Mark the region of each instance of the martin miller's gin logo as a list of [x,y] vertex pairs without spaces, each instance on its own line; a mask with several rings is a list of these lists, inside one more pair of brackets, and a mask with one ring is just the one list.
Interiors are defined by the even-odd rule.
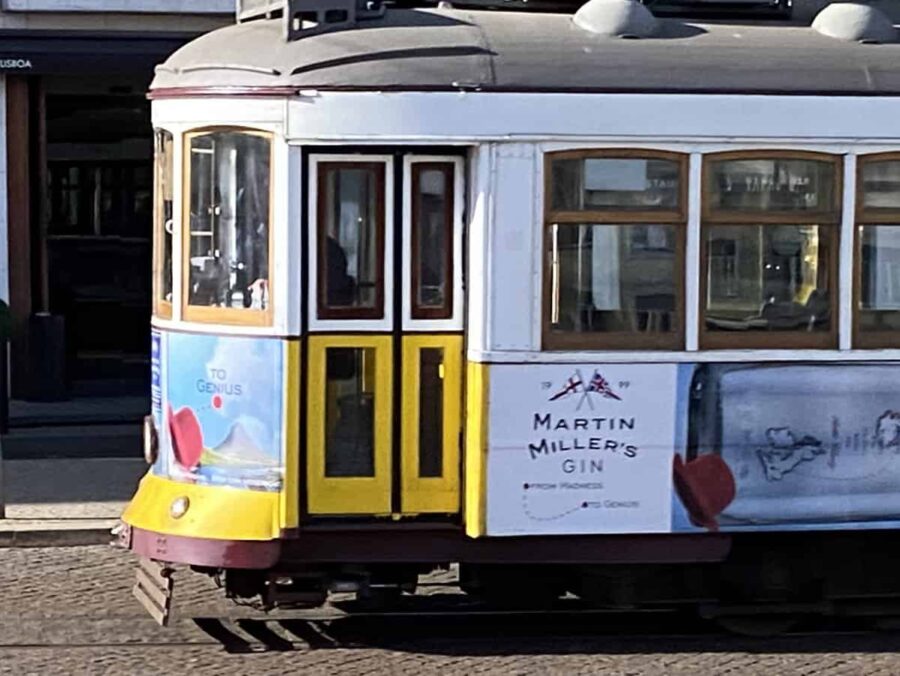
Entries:
[[32,62],[28,59],[0,59],[0,70],[28,70],[32,69]]
[[596,395],[603,398],[621,401],[621,397],[615,392],[609,382],[596,369],[590,379],[585,379],[582,375],[581,371],[576,369],[571,377],[557,390],[548,398],[551,402],[579,395],[578,410],[586,403],[592,409],[591,397]]

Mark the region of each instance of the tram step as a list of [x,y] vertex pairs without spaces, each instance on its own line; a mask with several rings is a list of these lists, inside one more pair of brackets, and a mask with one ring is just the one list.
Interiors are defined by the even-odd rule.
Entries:
[[174,589],[174,582],[171,569],[157,562],[141,557],[136,572],[136,581],[132,591],[134,596],[157,623],[161,626],[167,626],[170,618],[172,600]]

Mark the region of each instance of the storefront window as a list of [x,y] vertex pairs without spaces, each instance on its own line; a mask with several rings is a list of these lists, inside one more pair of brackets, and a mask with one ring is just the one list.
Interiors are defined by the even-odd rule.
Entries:
[[545,349],[679,349],[683,343],[683,246],[685,225],[684,200],[686,157],[641,151],[611,152],[566,153],[548,158],[550,203],[544,233],[546,249],[544,327],[543,342]]
[[857,243],[856,272],[857,278],[854,323],[854,347],[900,347],[900,156],[880,156],[860,157],[857,203]]
[[835,197],[838,193],[839,160],[828,156],[751,154],[710,159],[705,164],[703,203],[703,255],[701,348],[742,348],[835,347],[837,338],[834,306],[835,270],[840,211]]
[[[267,323],[266,313],[270,308],[270,281],[269,276],[271,139],[264,134],[236,131],[218,131],[191,135],[187,143],[189,182],[186,243],[187,252],[187,305],[184,316],[188,319],[233,321],[237,323]],[[212,307],[220,310],[210,314]]]
[[384,163],[340,163],[322,162],[318,166],[318,317],[323,318],[358,319],[377,319],[384,316]]
[[156,314],[169,319],[172,315],[173,272],[172,261],[174,223],[173,216],[173,175],[174,169],[173,136],[169,131],[159,130],[155,137],[155,205],[154,230],[155,234],[154,255],[155,272],[154,277],[154,302]]

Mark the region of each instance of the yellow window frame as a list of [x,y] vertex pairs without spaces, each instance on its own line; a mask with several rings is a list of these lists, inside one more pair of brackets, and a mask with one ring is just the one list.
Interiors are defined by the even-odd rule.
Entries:
[[[387,515],[391,514],[392,396],[392,337],[384,335],[316,335],[309,338],[308,349],[309,377],[308,388],[307,447],[307,506],[309,514],[327,514],[331,515],[350,514]],[[325,454],[327,401],[326,352],[330,348],[372,348],[375,354],[374,375],[374,477],[326,477],[325,472]]]
[[[460,445],[462,390],[462,335],[407,335],[402,338],[402,366],[401,505],[403,514],[436,513],[456,513],[460,511]],[[428,348],[443,348],[443,396],[442,469],[440,477],[419,477],[419,440],[420,352]]]

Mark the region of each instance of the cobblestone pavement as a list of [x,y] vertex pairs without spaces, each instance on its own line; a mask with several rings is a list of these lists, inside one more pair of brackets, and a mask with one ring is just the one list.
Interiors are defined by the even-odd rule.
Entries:
[[336,619],[336,609],[325,614],[307,611],[266,614],[225,601],[209,578],[179,570],[176,585],[175,619],[170,629],[157,628],[130,596],[134,563],[129,553],[102,546],[47,549],[0,549],[0,674],[277,674],[291,672],[318,674],[609,674],[900,674],[900,635],[874,632],[797,635],[767,640],[739,638],[674,622],[651,625],[656,620],[610,616],[604,620],[550,616],[438,617],[426,614],[412,618],[361,617]]

